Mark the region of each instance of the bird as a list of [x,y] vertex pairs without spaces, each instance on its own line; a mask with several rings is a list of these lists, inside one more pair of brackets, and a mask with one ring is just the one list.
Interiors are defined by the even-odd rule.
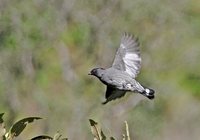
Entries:
[[104,68],[98,67],[99,68],[94,68],[89,72],[89,76],[90,75],[97,77],[101,82],[107,86],[106,89],[105,96],[106,100],[101,104],[106,104],[111,101],[124,96],[127,92],[131,92],[138,93],[148,98],[149,99],[154,99],[154,95],[155,91],[152,89],[144,86],[139,83],[136,79],[136,78],[140,71],[141,67],[141,59],[140,50],[139,45],[140,47],[139,39],[133,35],[130,35],[132,34],[124,32],[121,38],[120,46],[117,51],[113,62],[112,66],[108,68]]

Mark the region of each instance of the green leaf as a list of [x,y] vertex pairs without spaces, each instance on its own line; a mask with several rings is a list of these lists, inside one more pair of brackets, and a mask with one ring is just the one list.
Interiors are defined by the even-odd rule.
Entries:
[[127,121],[125,121],[126,131],[126,136],[127,140],[131,140],[130,139],[129,129]]
[[53,140],[53,138],[49,136],[43,135],[39,136],[37,136],[31,139],[32,140]]
[[102,130],[101,131],[102,140],[106,140],[106,136],[104,134]]
[[59,140],[60,139],[62,135],[61,134],[60,135],[58,131],[54,136],[53,140]]
[[11,128],[8,134],[8,138],[11,139],[18,136],[25,128],[27,125],[27,124],[31,123],[35,120],[38,120],[43,118],[37,117],[27,117],[29,118],[25,118],[15,123]]
[[110,137],[110,140],[115,140],[114,137]]
[[126,140],[126,139],[125,136],[126,138],[125,134],[122,134],[123,137],[122,140]]
[[104,135],[103,130],[102,132],[98,124],[98,123],[91,119],[89,119],[91,127],[91,131],[93,135],[95,140],[97,139],[98,140],[106,140],[106,136]]
[[30,140],[69,140],[66,138],[61,138],[62,135],[57,132],[54,136],[54,138],[50,137],[51,136],[41,135],[33,138]]
[[4,113],[1,113],[0,116],[0,124],[4,122],[3,117]]
[[6,131],[3,118],[4,113],[1,113],[0,116],[0,139],[4,139],[3,140],[5,139],[5,136],[4,136],[6,132]]

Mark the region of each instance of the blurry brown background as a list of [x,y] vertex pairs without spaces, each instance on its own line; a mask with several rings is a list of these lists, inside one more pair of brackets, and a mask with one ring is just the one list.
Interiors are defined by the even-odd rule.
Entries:
[[[72,140],[86,140],[93,139],[90,130],[88,119],[94,119],[100,123],[106,135],[113,136],[117,139],[121,139],[124,131],[124,121],[127,120],[130,128],[131,137],[137,140],[195,140],[200,139],[200,48],[200,1],[196,0],[110,0],[101,0],[99,1],[89,0],[0,0],[0,112],[5,112],[5,119],[8,126],[14,122],[22,118],[30,116],[39,116],[44,118],[44,120],[38,121],[27,128],[18,139],[27,139],[40,134],[45,134],[52,135],[57,131]],[[125,30],[138,36],[141,44],[142,58],[142,69],[140,74],[137,79],[143,84],[156,90],[156,96],[155,100],[151,101],[139,95],[128,93],[125,98],[111,102],[104,106],[100,104],[104,99],[105,88],[95,77],[90,77],[86,74],[94,67],[109,67],[111,64],[117,48],[118,48],[121,36]]]

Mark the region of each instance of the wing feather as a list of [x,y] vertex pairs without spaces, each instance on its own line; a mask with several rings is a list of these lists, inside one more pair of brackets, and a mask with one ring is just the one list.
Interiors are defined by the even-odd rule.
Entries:
[[106,97],[106,101],[105,101],[101,104],[105,104],[112,100],[116,100],[115,99],[123,97],[125,95],[126,91],[119,90],[111,87],[109,86],[107,86],[105,97]]
[[135,37],[126,33],[124,33],[121,39],[120,47],[118,49],[117,53],[116,53],[114,61],[112,67],[117,69],[123,71],[127,72],[132,78],[135,78],[139,72],[141,67],[141,59],[140,54],[139,43],[138,38]]

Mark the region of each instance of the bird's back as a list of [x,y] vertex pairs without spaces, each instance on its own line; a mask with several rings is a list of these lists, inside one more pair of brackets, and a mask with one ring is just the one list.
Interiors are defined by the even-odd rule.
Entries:
[[135,79],[131,78],[129,74],[123,71],[121,71],[111,67],[111,68],[106,69],[105,77],[108,77],[114,80],[114,79],[117,80],[124,80],[131,81]]
[[118,69],[112,68],[108,68],[110,69],[106,69],[103,75],[100,80],[105,84],[108,85],[121,89],[119,88],[123,88],[124,85],[129,83],[129,84],[133,84],[135,83],[135,79],[131,78],[130,75],[125,72],[117,70]]

